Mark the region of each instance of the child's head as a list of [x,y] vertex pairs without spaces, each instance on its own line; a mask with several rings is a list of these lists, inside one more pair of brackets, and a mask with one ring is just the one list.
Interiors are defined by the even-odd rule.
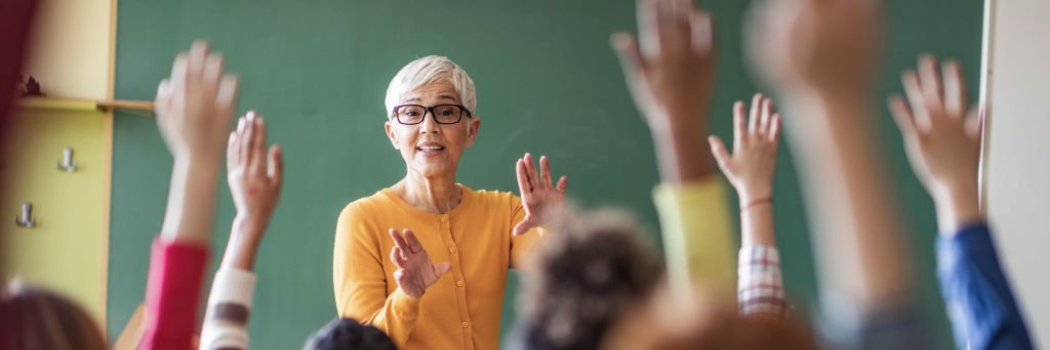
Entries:
[[0,295],[0,333],[0,348],[20,350],[25,349],[82,350],[106,350],[107,348],[102,332],[93,319],[86,311],[65,297],[44,289],[25,286],[14,282],[11,287]]
[[607,328],[633,304],[645,299],[662,275],[662,267],[649,245],[643,238],[642,230],[629,213],[609,210],[585,213],[568,210],[556,224],[550,227],[551,231],[529,263],[524,286],[521,339],[524,348],[549,350],[558,349],[595,349]]
[[387,335],[375,327],[364,325],[350,319],[335,319],[327,324],[311,336],[304,345],[303,350],[396,350],[397,348]]

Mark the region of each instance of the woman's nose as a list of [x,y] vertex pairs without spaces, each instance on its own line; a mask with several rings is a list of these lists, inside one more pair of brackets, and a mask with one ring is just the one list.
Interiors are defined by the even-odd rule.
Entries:
[[420,128],[420,133],[440,133],[441,126],[436,122],[436,118],[433,113],[428,111],[424,116],[424,119]]

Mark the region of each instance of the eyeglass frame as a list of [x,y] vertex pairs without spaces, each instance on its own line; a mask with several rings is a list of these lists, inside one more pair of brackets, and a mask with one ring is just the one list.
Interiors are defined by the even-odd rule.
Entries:
[[[431,106],[425,106],[418,104],[404,104],[393,107],[391,114],[391,118],[397,120],[399,124],[406,125],[418,125],[423,123],[426,119],[426,115],[428,114],[432,116],[437,124],[446,125],[450,125],[457,124],[462,121],[463,113],[466,113],[467,118],[472,118],[472,113],[468,108],[460,104],[447,104],[439,104]],[[403,123],[398,116],[397,111],[399,108],[410,106],[423,108],[425,112],[419,122],[413,123]],[[460,107],[461,112],[456,121],[449,123],[443,123],[439,121],[434,112],[435,107],[453,106]]]

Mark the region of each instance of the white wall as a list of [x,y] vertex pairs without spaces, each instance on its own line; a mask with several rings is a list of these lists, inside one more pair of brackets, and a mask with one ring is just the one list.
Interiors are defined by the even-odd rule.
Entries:
[[1001,256],[1007,268],[1036,343],[1050,347],[1050,20],[1050,1],[1044,0],[990,0],[986,29],[986,87],[990,110],[987,121],[983,188],[990,221],[994,227]]

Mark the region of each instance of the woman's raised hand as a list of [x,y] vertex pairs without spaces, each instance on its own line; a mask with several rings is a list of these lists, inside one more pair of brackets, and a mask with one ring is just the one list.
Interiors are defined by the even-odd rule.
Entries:
[[419,240],[411,230],[405,228],[403,233],[395,229],[390,229],[390,235],[395,245],[391,251],[391,259],[399,269],[393,275],[403,293],[412,298],[417,299],[421,298],[427,289],[451,270],[451,265],[447,262],[435,265]]
[[535,167],[533,157],[527,152],[524,157],[517,160],[516,167],[517,176],[522,203],[526,213],[525,218],[513,228],[513,235],[521,235],[533,228],[547,223],[551,215],[560,211],[564,204],[567,182],[567,178],[563,175],[555,186],[553,182],[548,158],[544,155],[540,159],[540,170],[538,175]]

